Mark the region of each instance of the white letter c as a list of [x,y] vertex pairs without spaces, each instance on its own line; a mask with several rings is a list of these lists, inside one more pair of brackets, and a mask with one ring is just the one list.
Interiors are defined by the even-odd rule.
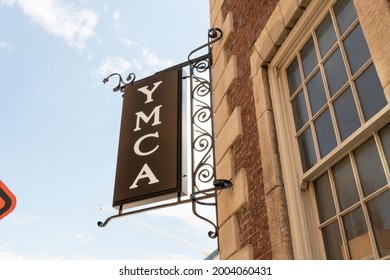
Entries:
[[141,137],[135,142],[134,147],[134,151],[137,155],[142,156],[146,156],[151,154],[156,151],[159,147],[159,145],[158,144],[155,148],[148,152],[141,152],[139,147],[142,141],[145,139],[150,137],[159,138],[159,136],[158,132],[154,132],[156,133],[148,134],[147,134]]

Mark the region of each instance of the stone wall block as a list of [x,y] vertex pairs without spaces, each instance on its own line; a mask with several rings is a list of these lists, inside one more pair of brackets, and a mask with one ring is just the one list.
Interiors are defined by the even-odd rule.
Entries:
[[230,217],[236,213],[243,207],[248,203],[248,190],[247,179],[245,169],[241,169],[239,173],[232,179],[233,187],[229,189],[226,189],[220,192],[218,196],[218,220],[220,225],[223,225]]
[[215,145],[216,161],[218,164],[227,151],[242,134],[241,111],[240,107],[236,107],[218,136],[215,140]]
[[219,239],[220,257],[222,260],[227,259],[240,249],[239,228],[239,224],[238,220],[236,216],[232,216],[223,226],[219,228],[219,234],[218,232]]

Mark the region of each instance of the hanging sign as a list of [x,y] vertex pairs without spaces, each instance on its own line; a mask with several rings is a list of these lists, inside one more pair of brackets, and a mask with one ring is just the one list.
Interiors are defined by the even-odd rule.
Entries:
[[155,75],[126,86],[124,93],[117,164],[113,203],[114,208],[127,208],[178,196],[176,195],[181,192],[181,89],[181,71],[176,69]]

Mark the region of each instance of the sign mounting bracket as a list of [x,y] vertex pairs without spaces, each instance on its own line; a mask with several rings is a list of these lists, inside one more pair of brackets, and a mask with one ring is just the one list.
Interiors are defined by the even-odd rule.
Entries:
[[[210,206],[215,207],[217,213],[217,191],[232,187],[232,182],[224,179],[216,179],[213,114],[214,116],[212,88],[212,63],[211,46],[222,38],[223,34],[220,28],[211,28],[208,33],[208,42],[190,52],[186,61],[156,73],[156,75],[177,69],[189,68],[189,75],[181,77],[190,81],[190,105],[191,139],[191,173],[188,180],[192,183],[189,198],[183,200],[181,193],[177,193],[176,201],[145,207],[137,208],[127,212],[123,212],[124,205],[120,205],[118,214],[108,217],[104,222],[98,221],[98,227],[104,227],[113,219],[144,212],[188,203],[192,203],[192,211],[195,216],[209,223],[214,228],[207,233],[210,238],[216,238],[218,235],[218,228],[217,224],[198,212],[198,206]],[[112,76],[118,76],[119,80],[118,85],[112,89],[114,92],[119,91],[124,93],[126,86],[135,84],[135,73],[129,74],[125,82],[120,74],[114,73],[103,79],[103,83],[107,83]],[[192,59],[193,54],[207,47],[207,54]]]

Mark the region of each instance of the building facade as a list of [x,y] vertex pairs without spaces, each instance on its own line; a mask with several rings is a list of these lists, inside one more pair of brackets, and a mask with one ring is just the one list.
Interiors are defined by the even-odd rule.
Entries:
[[390,259],[390,39],[390,15],[389,0],[210,0],[210,27],[220,27],[224,38],[213,46],[213,91],[214,95],[217,177],[232,180],[233,188],[218,192],[219,251],[221,259]]

